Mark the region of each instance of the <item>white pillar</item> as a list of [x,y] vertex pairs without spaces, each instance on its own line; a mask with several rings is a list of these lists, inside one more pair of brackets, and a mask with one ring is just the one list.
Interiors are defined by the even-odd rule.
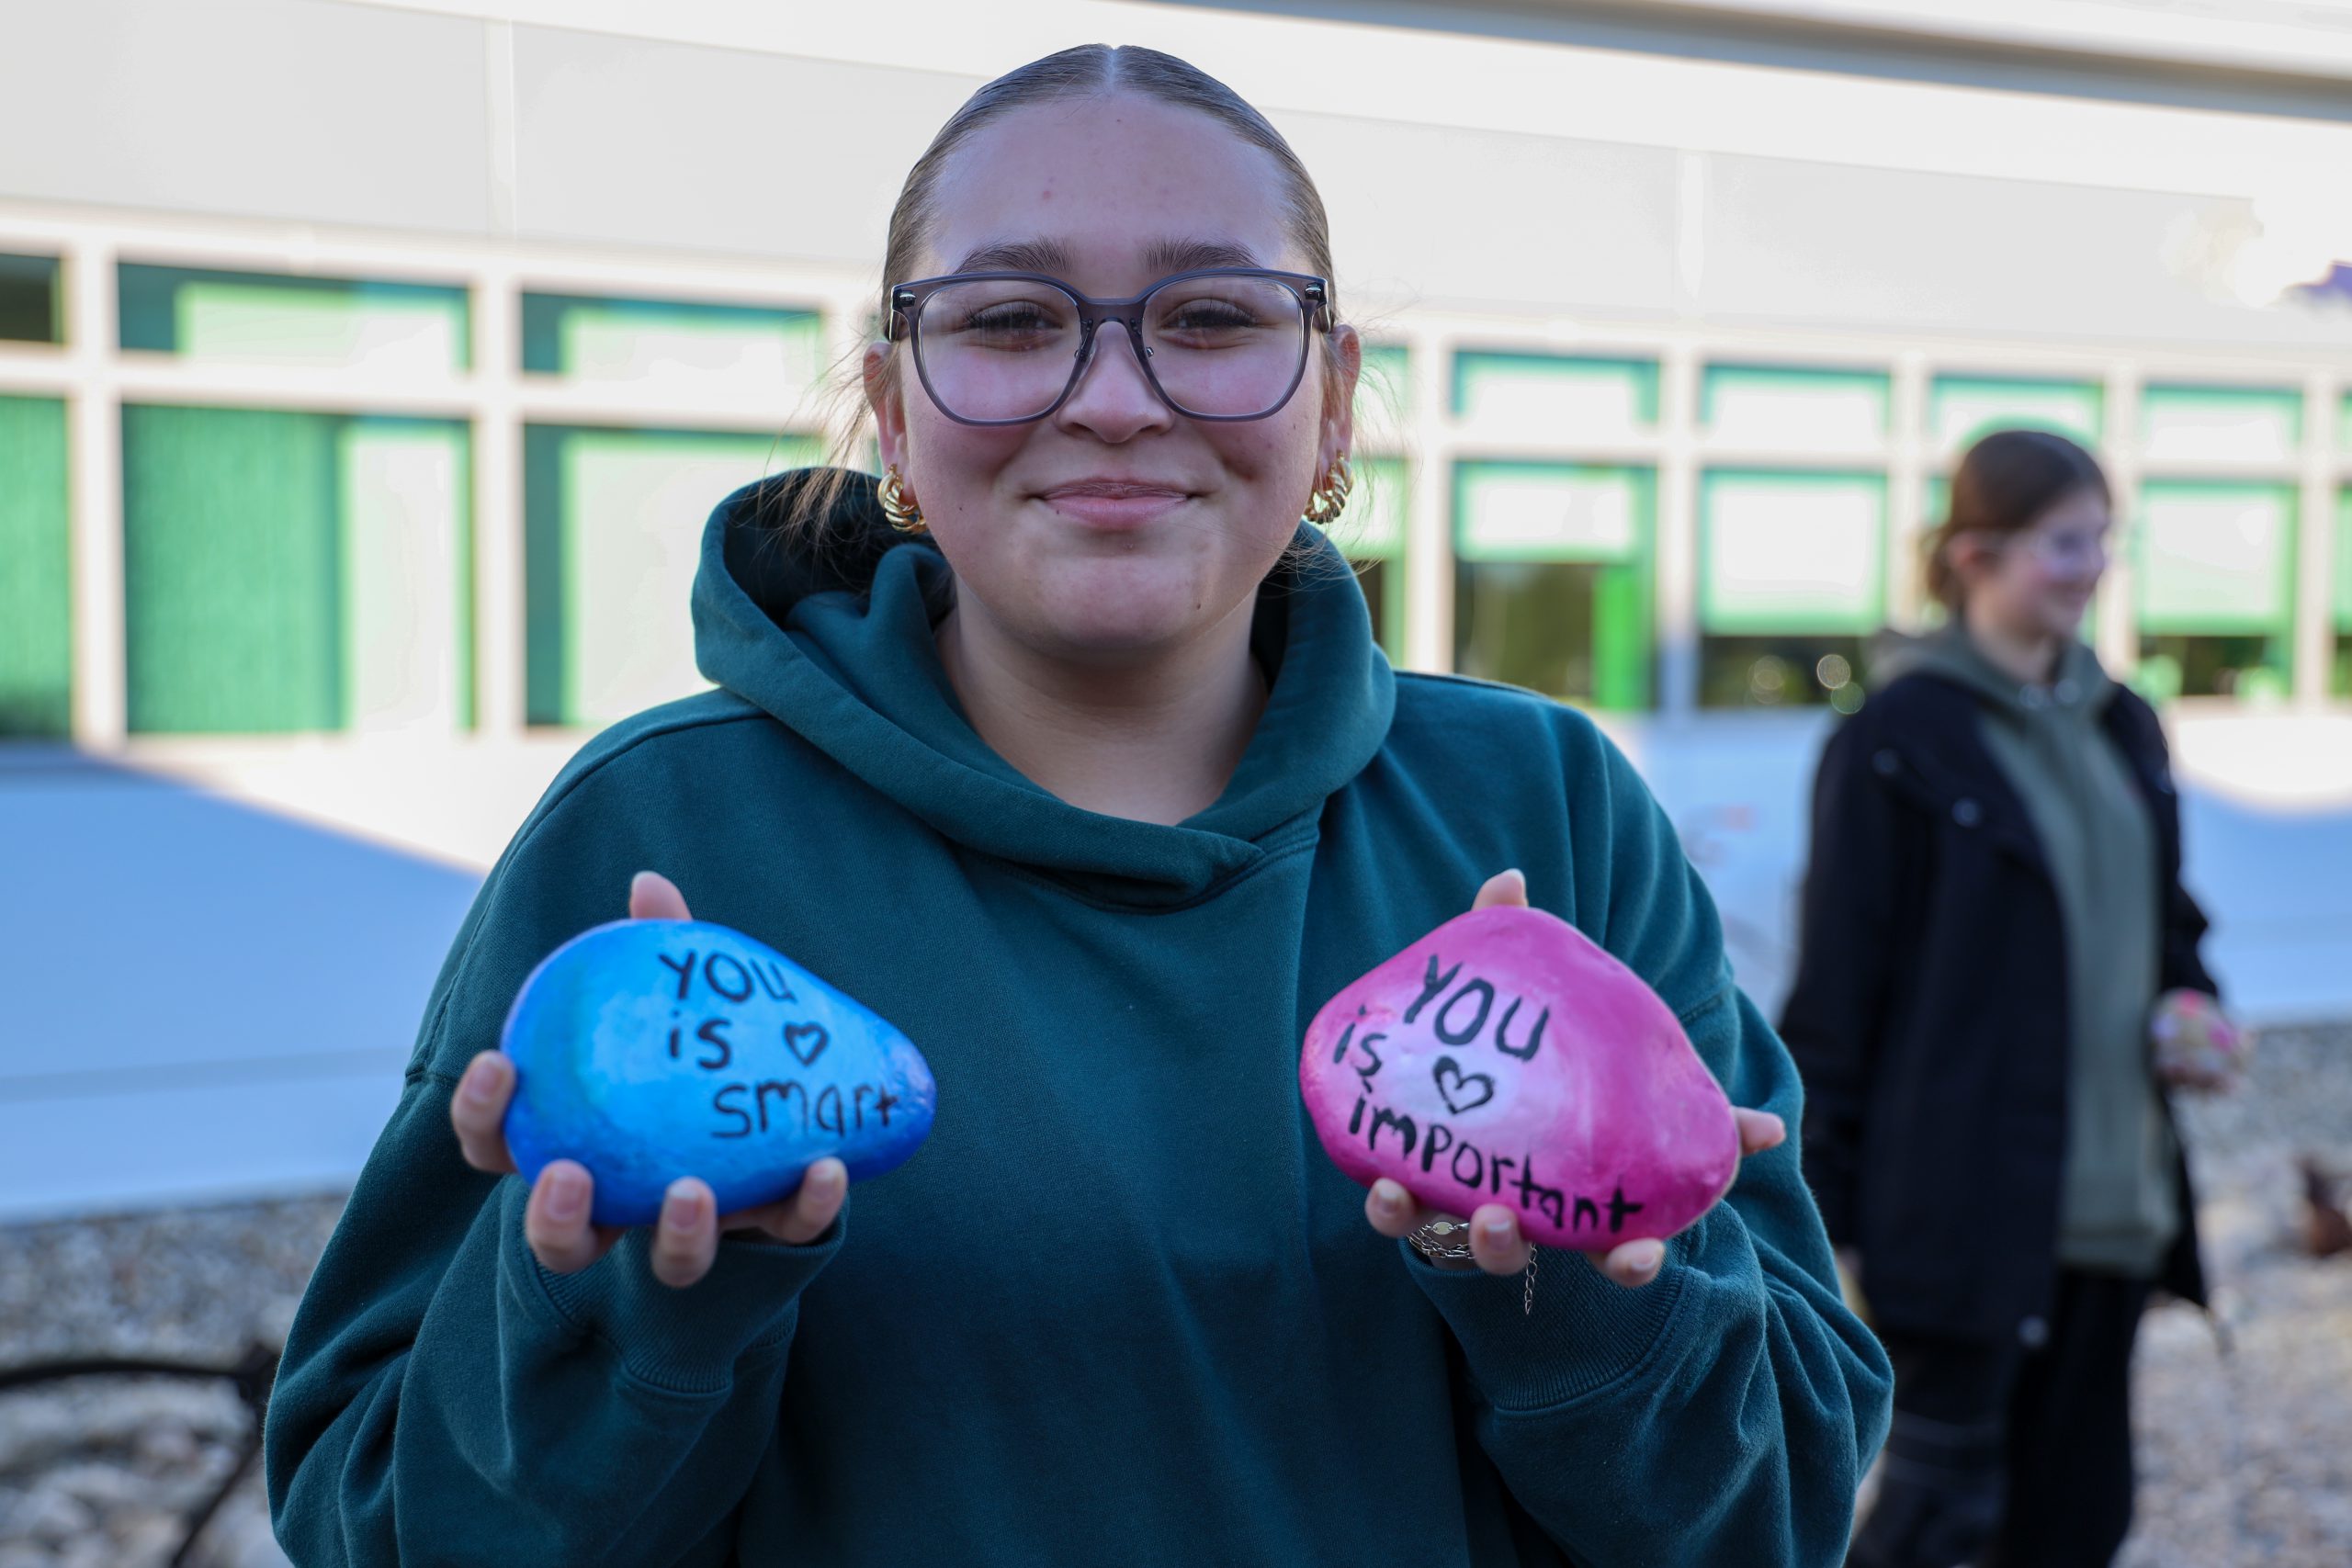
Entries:
[[[2103,457],[2112,493],[2112,507],[2120,536],[2127,540],[2141,526],[2141,472],[2140,381],[2135,368],[2126,364],[2111,367],[2106,378]],[[2098,622],[2094,629],[2094,646],[2104,668],[2120,681],[2137,667],[2140,643],[2131,550],[2120,549],[2101,586]]]
[[526,722],[527,636],[521,450],[522,430],[515,395],[520,352],[518,278],[507,266],[492,266],[477,273],[472,291],[472,373],[481,391],[473,423],[476,724],[480,733],[488,739],[519,739]]
[[1412,475],[1404,564],[1407,577],[1405,647],[1408,668],[1442,673],[1453,670],[1453,574],[1450,383],[1451,342],[1434,330],[1416,330],[1408,338],[1411,414],[1406,424]]
[[2333,587],[2335,550],[2347,545],[2336,536],[2336,421],[2344,383],[2330,370],[2313,369],[2305,379],[2300,515],[2291,643],[2292,690],[2298,704],[2315,706],[2327,702],[2335,649]]
[[1696,711],[1700,680],[1700,629],[1698,618],[1700,560],[1698,499],[1701,356],[1696,344],[1682,340],[1668,346],[1662,355],[1659,411],[1661,434],[1654,555],[1656,572],[1654,604],[1657,674],[1655,705],[1662,714],[1680,717]]
[[109,241],[90,238],[67,247],[63,283],[67,292],[67,355],[74,376],[69,414],[73,642],[72,726],[74,741],[86,750],[104,751],[119,748],[127,733],[127,670],[119,392],[112,375],[118,339],[116,249]]

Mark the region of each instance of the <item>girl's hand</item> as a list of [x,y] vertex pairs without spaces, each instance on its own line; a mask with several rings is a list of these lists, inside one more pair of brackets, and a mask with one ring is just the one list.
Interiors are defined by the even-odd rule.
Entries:
[[[839,1158],[814,1161],[793,1196],[773,1204],[718,1217],[710,1188],[697,1178],[681,1178],[669,1187],[650,1249],[652,1273],[673,1289],[692,1285],[710,1270],[722,1232],[747,1231],[797,1246],[813,1240],[831,1224],[846,1196],[847,1172]],[[623,1235],[621,1228],[591,1224],[593,1178],[580,1163],[561,1158],[547,1164],[534,1184],[526,1210],[525,1237],[541,1265],[558,1273],[576,1272],[599,1259]],[[499,1175],[516,1171],[503,1134],[503,1121],[516,1083],[514,1066],[502,1051],[487,1050],[470,1061],[452,1098],[451,1117],[465,1160],[476,1169]],[[674,885],[653,872],[639,872],[630,884],[628,918],[689,919],[686,903]]]
[[[1475,1267],[1494,1275],[1516,1275],[1526,1267],[1532,1247],[1521,1235],[1516,1213],[1502,1204],[1481,1205],[1468,1220],[1475,1263],[1431,1259],[1433,1267],[1460,1269]],[[1442,1218],[1461,1222],[1461,1218],[1423,1208],[1400,1183],[1384,1177],[1374,1183],[1366,1197],[1365,1213],[1374,1231],[1397,1239],[1424,1224]],[[1644,1286],[1656,1278],[1666,1256],[1663,1241],[1645,1237],[1602,1252],[1586,1254],[1600,1273],[1625,1288]],[[1786,1136],[1782,1119],[1771,1112],[1735,1108],[1743,1157],[1777,1146]],[[1514,869],[1491,877],[1478,892],[1472,908],[1528,905],[1524,878]]]

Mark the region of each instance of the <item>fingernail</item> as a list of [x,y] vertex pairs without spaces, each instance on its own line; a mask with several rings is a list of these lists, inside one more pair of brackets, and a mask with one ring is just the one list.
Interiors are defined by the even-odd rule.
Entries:
[[491,1078],[492,1070],[487,1061],[478,1061],[469,1067],[461,1079],[460,1093],[469,1103],[478,1106],[487,1105],[493,1098]]
[[683,1179],[666,1190],[662,1218],[663,1224],[676,1229],[691,1229],[699,1224],[702,1218],[702,1195],[697,1188]]
[[551,1219],[568,1223],[579,1219],[588,1204],[587,1183],[578,1172],[565,1170],[557,1172],[549,1180],[548,1206]]
[[1481,1228],[1484,1235],[1488,1241],[1498,1246],[1508,1246],[1513,1238],[1512,1235],[1514,1227],[1510,1220],[1498,1218],[1486,1221]]
[[1375,1201],[1384,1211],[1392,1213],[1398,1212],[1405,1206],[1406,1195],[1399,1185],[1384,1178],[1376,1183],[1374,1190]]

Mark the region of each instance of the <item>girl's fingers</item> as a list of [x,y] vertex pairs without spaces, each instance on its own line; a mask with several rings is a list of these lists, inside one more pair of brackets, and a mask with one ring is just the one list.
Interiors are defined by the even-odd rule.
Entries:
[[1739,1132],[1742,1156],[1747,1156],[1776,1147],[1786,1140],[1786,1128],[1783,1120],[1777,1113],[1736,1107],[1735,1117]]
[[1596,1261],[1600,1271],[1615,1283],[1629,1288],[1638,1288],[1651,1282],[1658,1274],[1665,1258],[1665,1244],[1655,1239],[1645,1238],[1625,1244],[1611,1250]]
[[496,1175],[515,1170],[503,1134],[503,1120],[514,1089],[514,1064],[499,1050],[481,1052],[470,1061],[451,1098],[451,1117],[466,1163],[477,1169]]
[[693,1285],[707,1272],[716,1256],[718,1235],[715,1199],[708,1186],[698,1179],[682,1178],[668,1187],[650,1249],[651,1271],[660,1281],[675,1289]]
[[845,1167],[840,1159],[829,1156],[810,1164],[796,1194],[783,1201],[728,1216],[718,1223],[723,1229],[755,1229],[788,1245],[806,1245],[823,1234],[834,1222],[845,1199],[848,1181]]
[[1516,868],[1499,873],[1487,879],[1476,896],[1472,908],[1476,910],[1498,906],[1527,907],[1529,900],[1524,874]]
[[1472,1252],[1479,1267],[1489,1274],[1516,1275],[1526,1268],[1531,1248],[1522,1237],[1516,1213],[1501,1204],[1488,1204],[1478,1207],[1470,1222]]
[[639,871],[631,881],[628,902],[628,916],[634,919],[660,919],[683,920],[692,919],[682,894],[673,883],[659,874],[650,871]]
[[1383,1178],[1376,1180],[1366,1193],[1365,1209],[1367,1220],[1378,1234],[1392,1238],[1400,1238],[1424,1222],[1419,1203],[1401,1184],[1390,1179]]
[[616,1232],[597,1230],[590,1222],[594,1181],[586,1168],[571,1160],[550,1161],[535,1182],[526,1211],[526,1237],[540,1264],[558,1273],[573,1273],[595,1262],[611,1245]]

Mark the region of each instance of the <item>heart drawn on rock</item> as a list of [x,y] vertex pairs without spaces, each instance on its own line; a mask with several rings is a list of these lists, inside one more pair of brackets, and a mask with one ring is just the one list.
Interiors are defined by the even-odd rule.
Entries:
[[931,1130],[936,1086],[921,1052],[888,1021],[750,936],[710,921],[613,921],[574,937],[541,962],[522,987],[505,1022],[501,1046],[516,1066],[517,1086],[503,1125],[509,1149],[526,1181],[558,1156],[580,1161],[594,1177],[593,1221],[601,1225],[647,1224],[657,1217],[669,1183],[689,1174],[709,1182],[722,1215],[788,1197],[814,1159],[838,1155],[854,1180],[883,1174],[913,1154]]
[[1302,1096],[1319,1139],[1342,1171],[1363,1185],[1391,1177],[1430,1208],[1462,1216],[1495,1201],[1512,1208],[1530,1241],[1597,1252],[1635,1238],[1672,1236],[1699,1218],[1728,1190],[1737,1172],[1740,1141],[1729,1100],[1669,1008],[1639,976],[1575,928],[1548,912],[1498,906],[1452,919],[1341,990],[1315,1015],[1299,1062]]
[[[813,1066],[817,1057],[822,1054],[831,1039],[823,1025],[819,1023],[788,1023],[785,1026],[784,1034],[786,1045],[804,1066]],[[800,1042],[807,1037],[813,1037],[812,1043],[804,1050]]]
[[1449,1111],[1459,1115],[1482,1106],[1493,1098],[1495,1088],[1492,1077],[1485,1074],[1465,1074],[1453,1057],[1447,1055],[1437,1058],[1432,1076],[1439,1092]]

